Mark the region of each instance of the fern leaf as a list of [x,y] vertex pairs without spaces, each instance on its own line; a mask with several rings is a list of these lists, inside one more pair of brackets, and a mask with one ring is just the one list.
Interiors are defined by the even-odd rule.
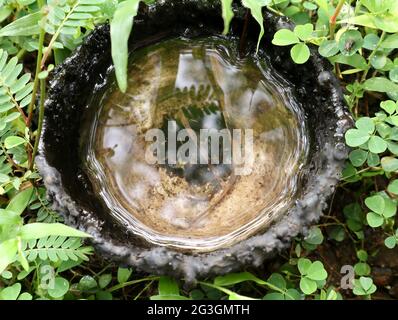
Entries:
[[92,252],[92,247],[82,246],[81,239],[72,237],[70,238],[54,236],[51,236],[29,241],[23,247],[23,252],[25,256],[31,262],[37,260],[57,262],[62,261],[67,261],[71,260],[75,261],[82,260],[87,261],[89,256]]
[[[18,110],[22,114],[24,114],[22,109],[29,104],[33,87],[33,83],[30,82],[31,77],[29,73],[24,74],[20,76],[23,68],[22,64],[18,64],[18,60],[15,56],[8,60],[8,53],[0,48],[0,114],[5,113],[14,108]],[[15,120],[15,116],[9,117],[5,115],[1,116],[1,121],[6,123]]]

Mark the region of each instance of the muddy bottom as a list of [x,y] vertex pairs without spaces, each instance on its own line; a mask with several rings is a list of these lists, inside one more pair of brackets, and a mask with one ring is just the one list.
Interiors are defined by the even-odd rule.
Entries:
[[236,48],[219,37],[198,40],[174,39],[136,51],[130,57],[129,85],[126,94],[114,89],[97,101],[101,101],[82,129],[81,149],[85,169],[94,187],[110,209],[111,214],[135,233],[156,244],[200,251],[209,251],[230,245],[248,237],[282,216],[296,201],[298,180],[307,154],[307,145],[304,115],[294,99],[286,94],[283,81],[268,71],[267,66],[251,57],[239,59]]

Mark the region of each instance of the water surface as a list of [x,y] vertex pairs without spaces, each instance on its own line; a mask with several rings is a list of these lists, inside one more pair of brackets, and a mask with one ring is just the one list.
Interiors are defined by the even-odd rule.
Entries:
[[[207,251],[232,244],[251,235],[285,213],[297,197],[297,181],[307,153],[306,131],[302,112],[292,96],[285,88],[285,83],[264,64],[251,57],[238,59],[235,48],[222,39],[214,38],[191,40],[178,38],[135,51],[131,56],[128,91],[124,93],[114,90],[105,96],[83,129],[81,142],[84,166],[94,187],[110,209],[111,214],[135,232],[153,243],[181,248]],[[164,158],[164,163],[149,163],[146,153],[152,142],[146,141],[145,136],[151,129],[158,129],[165,134],[165,150],[175,142],[167,136],[170,129],[176,134],[185,128],[199,137],[202,128],[232,131],[240,128],[243,142],[245,133],[252,132],[254,146],[247,159],[249,163],[248,170],[240,163],[174,163],[167,153]],[[176,148],[181,147],[185,141],[176,141]],[[200,160],[202,149],[195,157]],[[224,149],[220,143],[220,154]]]

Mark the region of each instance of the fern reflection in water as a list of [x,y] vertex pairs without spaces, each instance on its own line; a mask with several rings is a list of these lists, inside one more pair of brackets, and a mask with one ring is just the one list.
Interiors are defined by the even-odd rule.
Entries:
[[[306,157],[307,147],[303,113],[283,86],[282,81],[263,64],[250,57],[239,59],[236,54],[237,50],[220,37],[194,40],[173,39],[134,52],[131,57],[128,91],[124,94],[117,90],[107,93],[93,119],[89,119],[82,133],[82,149],[85,167],[93,184],[115,217],[150,242],[179,248],[208,251],[235,243],[263,228],[285,212],[295,200],[297,180]],[[147,163],[145,153],[150,143],[144,139],[147,131],[156,128],[164,130],[169,119],[176,122],[179,128],[189,128],[196,132],[204,128],[253,130],[253,165],[250,175],[236,175],[233,170],[234,164],[214,166],[210,164],[173,166]]]

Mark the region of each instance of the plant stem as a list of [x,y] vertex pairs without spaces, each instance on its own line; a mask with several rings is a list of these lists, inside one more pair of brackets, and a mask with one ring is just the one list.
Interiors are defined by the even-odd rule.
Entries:
[[40,79],[40,101],[39,112],[38,129],[37,127],[35,142],[33,150],[31,162],[29,167],[32,170],[34,162],[35,157],[37,153],[41,134],[44,115],[44,104],[46,92],[46,80],[44,79]]
[[157,276],[148,276],[150,277],[143,278],[136,280],[129,281],[121,284],[116,285],[112,287],[107,290],[108,292],[112,292],[123,288],[128,286],[136,284],[141,282],[158,280],[160,278]]
[[334,39],[336,22],[338,16],[345,2],[345,0],[339,0],[339,2],[336,8],[334,13],[330,19],[329,21],[330,35],[330,39],[332,40]]
[[361,79],[361,82],[365,81],[368,73],[370,69],[371,64],[371,60],[374,56],[379,48],[384,39],[386,35],[386,33],[387,32],[383,31],[377,44],[375,48],[369,56],[368,59],[367,68],[364,72]]
[[39,44],[37,57],[36,64],[35,76],[34,81],[32,93],[32,98],[28,108],[28,118],[26,123],[27,127],[30,127],[31,122],[33,115],[33,111],[36,98],[39,85],[39,80],[38,76],[41,71],[41,63],[43,52],[43,48],[45,35],[45,31],[43,26],[41,26],[39,37]]

